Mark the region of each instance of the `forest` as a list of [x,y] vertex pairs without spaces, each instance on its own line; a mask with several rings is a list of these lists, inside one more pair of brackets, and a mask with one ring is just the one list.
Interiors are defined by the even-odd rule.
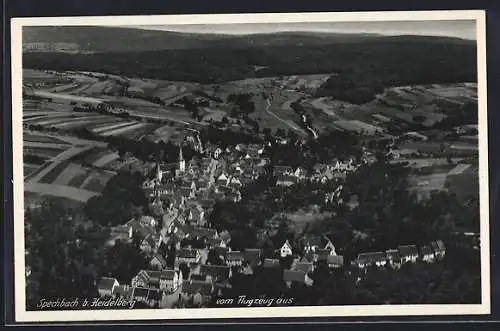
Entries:
[[[293,45],[246,47],[231,47],[229,43],[227,48],[203,48],[134,52],[113,52],[90,54],[40,53],[23,53],[23,67],[32,69],[73,70],[100,72],[125,76],[180,81],[188,81],[213,84],[248,78],[309,74],[332,74],[331,78],[319,89],[318,94],[332,96],[338,99],[354,103],[363,103],[369,101],[385,87],[418,84],[476,81],[476,51],[474,42],[458,42],[446,39],[409,36],[378,38],[342,43],[334,43],[326,45],[311,45],[300,47]],[[253,70],[255,65],[265,67],[258,71]]]

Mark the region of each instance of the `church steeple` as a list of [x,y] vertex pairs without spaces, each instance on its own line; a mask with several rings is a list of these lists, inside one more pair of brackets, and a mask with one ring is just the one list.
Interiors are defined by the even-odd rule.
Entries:
[[179,168],[180,172],[184,172],[185,170],[186,164],[185,166],[185,161],[183,157],[182,145],[180,145],[179,152]]

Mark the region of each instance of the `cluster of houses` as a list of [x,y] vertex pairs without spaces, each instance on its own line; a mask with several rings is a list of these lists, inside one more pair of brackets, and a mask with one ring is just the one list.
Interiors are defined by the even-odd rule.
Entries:
[[425,245],[419,248],[415,245],[402,245],[395,249],[390,249],[383,252],[382,251],[363,253],[359,254],[356,260],[352,262],[360,268],[365,269],[371,266],[380,267],[388,265],[395,268],[399,268],[402,264],[409,263],[414,263],[419,259],[424,262],[430,263],[443,258],[446,252],[445,246],[442,240],[435,241],[432,241],[429,245]]
[[[130,242],[138,238],[140,248],[150,259],[149,270],[140,270],[130,283],[121,285],[113,277],[103,277],[97,286],[101,296],[123,297],[136,300],[152,307],[170,305],[174,302],[191,300],[194,304],[201,304],[228,287],[233,273],[250,275],[265,269],[281,269],[283,282],[289,287],[295,283],[313,285],[311,274],[320,263],[324,263],[331,269],[342,267],[344,263],[343,257],[337,254],[332,241],[326,236],[307,235],[294,245],[287,240],[270,256],[265,256],[260,248],[246,248],[240,251],[230,250],[231,235],[228,231],[219,232],[209,226],[207,217],[216,201],[223,200],[239,201],[241,197],[240,189],[264,174],[269,160],[262,156],[263,148],[257,145],[236,145],[232,151],[222,151],[219,147],[208,151],[211,156],[185,162],[180,147],[178,163],[157,165],[154,178],[145,182],[142,187],[152,200],[150,207],[152,216],[135,217],[125,224],[113,228],[108,245],[114,245],[117,240]],[[338,161],[332,165],[317,165],[311,174],[301,167],[274,167],[274,175],[278,178],[277,185],[288,186],[303,180],[322,182],[335,178],[341,178],[345,173],[358,169],[353,160]],[[334,199],[339,197],[341,186],[327,198]]]
[[[227,232],[218,233],[210,228],[198,228],[199,233],[194,237],[182,235],[182,241],[175,230],[170,234],[168,242],[175,247],[174,259],[169,263],[169,252],[164,255],[158,252],[151,252],[150,257],[149,270],[140,270],[132,279],[130,284],[120,285],[117,279],[110,277],[102,277],[98,285],[99,294],[104,297],[120,297],[141,302],[152,307],[158,307],[169,301],[174,302],[191,300],[195,304],[201,304],[210,300],[213,295],[219,295],[224,288],[230,287],[229,281],[235,272],[247,275],[251,275],[262,270],[271,269],[282,270],[282,279],[285,285],[289,287],[294,283],[298,283],[310,286],[314,284],[310,276],[316,267],[318,263],[324,262],[331,268],[338,268],[344,265],[343,257],[336,254],[335,248],[331,240],[324,236],[305,236],[297,247],[293,248],[291,243],[287,240],[275,251],[273,256],[265,256],[261,248],[247,248],[240,251],[234,251],[229,247],[230,237]],[[283,265],[283,260],[290,257],[290,265]]]

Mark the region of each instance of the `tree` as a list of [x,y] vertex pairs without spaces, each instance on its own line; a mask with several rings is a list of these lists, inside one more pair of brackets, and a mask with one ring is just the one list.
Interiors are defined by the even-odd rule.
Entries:
[[223,265],[223,261],[214,249],[211,249],[208,253],[207,259],[207,263],[209,264],[216,265]]

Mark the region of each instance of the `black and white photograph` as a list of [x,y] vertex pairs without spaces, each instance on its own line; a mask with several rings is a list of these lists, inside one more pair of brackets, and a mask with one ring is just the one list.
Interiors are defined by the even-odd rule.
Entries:
[[12,22],[13,123],[14,147],[16,315],[20,320],[55,321],[276,317],[486,314],[490,313],[487,128],[484,12],[478,11],[435,11],[429,12],[326,13],[18,18]]

